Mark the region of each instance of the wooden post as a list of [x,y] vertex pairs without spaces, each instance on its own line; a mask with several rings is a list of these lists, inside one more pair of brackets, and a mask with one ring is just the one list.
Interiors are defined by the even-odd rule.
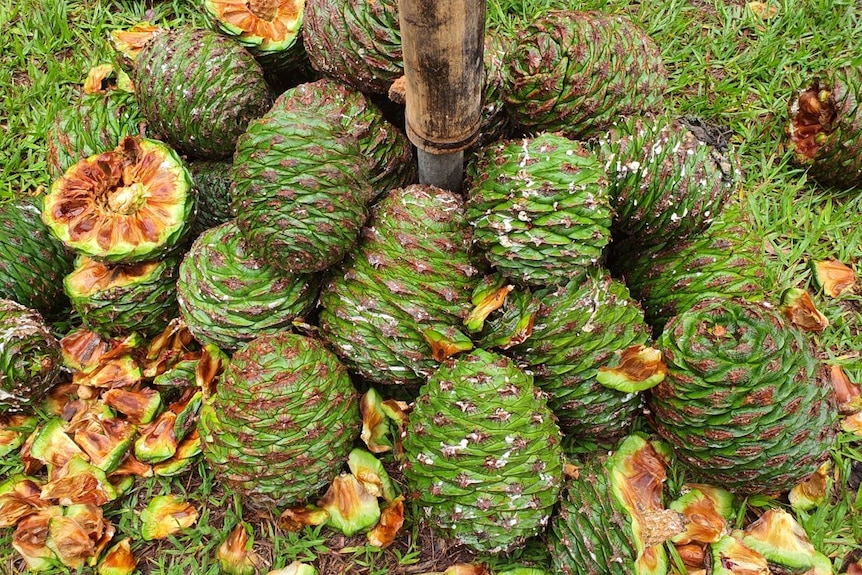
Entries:
[[483,60],[485,0],[400,0],[399,5],[400,22],[406,86],[406,129],[408,137],[418,149],[420,182],[434,185],[460,194],[463,182],[463,151],[478,137],[484,76]]

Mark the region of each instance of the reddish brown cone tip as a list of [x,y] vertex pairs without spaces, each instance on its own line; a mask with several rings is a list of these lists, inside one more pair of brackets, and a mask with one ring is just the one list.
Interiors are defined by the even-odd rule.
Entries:
[[792,103],[790,112],[791,118],[787,128],[787,132],[796,153],[797,160],[801,162],[809,161],[816,157],[823,138],[832,131],[836,120],[836,103],[829,87],[822,85],[819,81],[815,81],[810,87],[800,93],[796,101]]

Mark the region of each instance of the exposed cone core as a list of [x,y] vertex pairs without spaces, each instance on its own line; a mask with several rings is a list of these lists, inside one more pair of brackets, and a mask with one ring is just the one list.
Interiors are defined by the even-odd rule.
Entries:
[[260,46],[284,42],[289,36],[291,44],[298,32],[302,18],[304,0],[210,0],[205,3],[208,10],[226,26],[234,27],[243,39],[258,39]]
[[187,222],[194,206],[194,196],[189,175],[176,153],[160,142],[126,136],[115,150],[92,156],[69,168],[63,176],[53,184],[51,192],[44,200],[43,218],[57,238],[77,252],[102,261],[117,263],[131,263],[157,257],[179,242],[188,228]]
[[814,82],[811,87],[801,93],[796,103],[795,112],[792,116],[789,131],[790,138],[794,145],[799,160],[814,159],[822,143],[821,133],[829,133],[833,130],[836,117],[836,109],[834,96],[830,90],[818,82]]
[[282,69],[296,65],[305,60],[300,34],[306,0],[204,0],[203,5],[205,10],[211,18],[213,26],[226,35],[235,39],[247,49],[257,59],[264,69]]

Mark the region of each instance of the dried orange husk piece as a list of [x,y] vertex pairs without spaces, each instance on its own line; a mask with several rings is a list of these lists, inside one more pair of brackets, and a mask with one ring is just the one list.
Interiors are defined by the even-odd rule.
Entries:
[[334,478],[327,491],[318,503],[319,507],[327,511],[330,517],[326,520],[327,525],[348,536],[371,529],[379,520],[381,513],[377,498],[366,490],[358,479],[351,474],[343,473]]
[[155,389],[148,387],[140,388],[121,388],[108,390],[103,393],[102,400],[108,406],[122,414],[131,422],[137,424],[147,424],[151,422],[158,412],[161,406],[161,396]]
[[262,566],[262,558],[252,550],[253,540],[249,535],[249,527],[244,523],[239,523],[230,533],[223,543],[219,547],[216,554],[223,572],[232,575],[255,575],[257,567]]
[[812,260],[809,264],[813,274],[813,278],[816,284],[822,288],[827,295],[834,298],[838,297],[846,292],[855,292],[858,287],[854,270],[838,260],[833,259],[831,260]]
[[148,378],[152,378],[163,373],[181,360],[199,357],[196,353],[190,357],[189,353],[194,351],[193,347],[195,340],[185,323],[179,318],[174,318],[168,325],[162,333],[152,339],[146,351],[143,362],[143,375]]
[[329,517],[329,513],[325,510],[315,506],[311,505],[303,507],[287,508],[281,514],[277,522],[279,528],[291,532],[297,532],[306,526],[315,526],[325,524]]
[[198,513],[192,505],[173,495],[161,495],[153,498],[141,513],[141,536],[145,541],[149,541],[167,538],[168,536],[181,531],[193,525],[198,520]]
[[12,536],[12,545],[20,554],[31,571],[42,571],[56,566],[56,554],[46,545],[49,533],[49,525],[52,518],[62,516],[63,510],[61,506],[53,506],[43,509],[38,513],[22,519],[18,524]]
[[132,575],[138,566],[131,549],[131,539],[127,537],[118,542],[105,552],[102,558],[99,562],[97,571],[99,575]]
[[15,526],[21,519],[38,512],[50,504],[41,498],[41,486],[37,479],[22,475],[15,475],[0,484],[0,528]]
[[73,383],[79,386],[78,394],[84,396],[86,390],[79,388],[108,389],[132,386],[141,382],[143,376],[139,364],[131,354],[100,361],[100,365],[88,373],[78,372],[73,375]]
[[104,471],[93,465],[80,456],[75,456],[61,468],[53,472],[49,477],[49,481],[43,485],[41,495],[43,499],[63,505],[86,504],[99,506],[115,499],[118,494],[109,481]]
[[831,461],[826,461],[812,474],[806,479],[791,489],[788,494],[788,499],[793,510],[812,510],[825,502],[831,489],[831,481],[830,477]]
[[108,534],[108,541],[113,534],[114,528],[104,518],[100,507],[93,505],[73,505],[66,508],[63,515],[52,517],[49,523],[49,530],[46,544],[56,555],[59,560],[66,566],[74,569],[78,569],[98,556],[106,542],[104,536]]
[[403,496],[399,496],[382,509],[380,519],[373,529],[367,533],[367,537],[369,544],[377,547],[386,547],[392,544],[397,536],[404,522],[404,500]]
[[369,388],[362,396],[360,400],[360,411],[362,422],[360,437],[372,453],[382,453],[392,450],[392,443],[390,427],[390,421],[382,407],[382,398],[375,388]]
[[22,446],[28,435],[33,432],[37,425],[39,420],[35,416],[24,414],[16,414],[10,415],[0,416],[0,458]]
[[86,158],[71,166],[52,186],[43,203],[42,218],[57,239],[76,252],[107,263],[126,264],[159,259],[182,243],[190,231],[196,198],[190,174],[176,152],[160,141],[130,136],[122,139],[116,149]]
[[123,66],[129,68],[134,65],[134,61],[137,55],[154,35],[164,30],[148,21],[141,21],[126,29],[112,31],[110,35],[112,45],[117,53]]
[[829,326],[829,322],[825,315],[820,312],[816,307],[809,293],[805,290],[798,288],[788,288],[782,294],[780,300],[779,309],[790,322],[804,331],[818,332],[822,331]]
[[835,364],[830,366],[830,381],[832,385],[839,408],[839,412],[843,414],[852,414],[862,410],[862,393],[859,386],[851,381],[841,365]]

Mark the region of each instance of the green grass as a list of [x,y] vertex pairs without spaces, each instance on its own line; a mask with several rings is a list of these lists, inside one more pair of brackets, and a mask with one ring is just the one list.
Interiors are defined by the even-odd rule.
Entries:
[[[811,73],[860,61],[858,39],[862,37],[862,5],[856,0],[787,0],[770,2],[776,12],[766,20],[744,2],[716,0],[671,0],[644,2],[629,0],[585,0],[580,7],[625,14],[643,25],[661,48],[670,77],[667,105],[678,114],[696,116],[728,127],[742,174],[740,197],[764,240],[774,295],[789,287],[809,288],[819,309],[830,319],[831,327],[814,337],[827,361],[842,364],[855,381],[862,381],[862,298],[850,294],[834,300],[819,292],[811,282],[808,261],[833,257],[854,266],[862,254],[862,194],[821,188],[806,178],[805,171],[793,165],[784,140],[787,100]],[[89,67],[111,59],[107,33],[145,18],[164,25],[201,18],[192,0],[153,1],[115,0],[0,0],[0,199],[34,191],[49,185],[44,137],[56,113],[79,95],[82,82]],[[219,573],[214,551],[233,526],[243,519],[255,525],[255,546],[270,568],[282,567],[294,559],[326,558],[346,546],[355,573],[385,573],[392,564],[406,574],[421,558],[420,534],[408,524],[405,545],[385,553],[338,539],[320,528],[290,534],[277,529],[272,518],[253,516],[217,484],[206,466],[200,463],[194,473],[172,480],[146,480],[105,510],[117,529],[116,538],[131,536],[141,572],[157,574]],[[859,438],[843,433],[833,452],[834,497],[831,503],[799,517],[817,547],[832,558],[837,570],[847,557],[862,557],[862,497],[847,484],[862,459]],[[169,492],[183,495],[200,510],[197,526],[170,540],[153,544],[139,540],[140,511],[151,496]],[[571,4],[563,0],[488,0],[488,16],[495,26],[516,27],[520,17],[530,18],[551,8]],[[0,530],[0,573],[19,573],[23,566],[11,546],[11,529]],[[0,477],[21,470],[18,461],[8,456],[0,461]],[[752,509],[781,502],[756,500],[748,502]],[[524,552],[525,559],[541,556],[542,551],[531,548]]]

